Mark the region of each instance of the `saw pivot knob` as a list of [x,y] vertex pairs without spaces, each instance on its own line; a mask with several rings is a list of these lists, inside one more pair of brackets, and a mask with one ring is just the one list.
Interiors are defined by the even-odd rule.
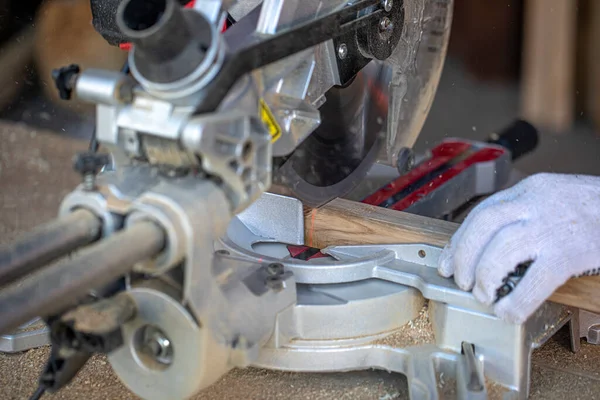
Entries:
[[58,89],[60,98],[64,100],[71,100],[72,92],[74,88],[77,77],[80,72],[80,67],[75,64],[71,64],[71,65],[59,68],[52,71],[52,77],[55,83],[56,88]]

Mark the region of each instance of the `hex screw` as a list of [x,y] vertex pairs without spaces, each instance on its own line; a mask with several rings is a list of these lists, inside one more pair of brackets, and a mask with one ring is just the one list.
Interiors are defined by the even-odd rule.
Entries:
[[404,147],[399,151],[397,159],[397,164],[396,162],[398,172],[403,175],[409,172],[414,166],[414,154],[410,148]]
[[347,45],[344,43],[343,43],[339,45],[337,52],[338,53],[338,57],[343,60],[344,59],[346,58],[348,52]]
[[390,12],[393,6],[393,0],[383,0],[382,3],[383,7],[386,12]]
[[168,337],[164,333],[153,327],[147,327],[141,349],[143,353],[150,357],[157,362],[164,365],[170,365],[173,360],[173,351],[172,344]]
[[284,266],[280,263],[272,263],[267,266],[267,273],[271,276],[279,276],[283,274],[284,272]]
[[384,32],[392,29],[393,25],[391,20],[387,17],[383,17],[380,21],[379,26],[380,31]]

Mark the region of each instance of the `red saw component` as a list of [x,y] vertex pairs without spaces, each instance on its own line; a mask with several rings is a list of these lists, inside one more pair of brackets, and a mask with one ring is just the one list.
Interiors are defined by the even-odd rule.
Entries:
[[307,246],[288,245],[287,248],[289,252],[291,257],[295,259],[305,260],[305,261],[318,258],[328,257],[327,255],[322,253],[320,249]]
[[455,140],[444,142],[436,146],[431,152],[432,157],[421,163],[406,174],[401,176],[383,187],[363,200],[362,203],[389,208],[400,211],[405,210],[430,194],[475,164],[496,160],[507,152],[498,146],[482,147],[475,146],[471,143]]

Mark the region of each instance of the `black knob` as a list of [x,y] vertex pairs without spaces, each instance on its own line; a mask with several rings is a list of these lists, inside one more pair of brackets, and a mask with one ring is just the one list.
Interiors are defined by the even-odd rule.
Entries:
[[64,100],[70,100],[71,98],[72,92],[75,86],[76,79],[80,71],[80,67],[75,64],[71,64],[71,65],[59,68],[52,71],[52,77],[59,92],[60,98]]
[[101,154],[90,152],[85,152],[77,155],[74,162],[74,169],[78,172],[83,175],[95,175],[99,173],[103,167],[110,163],[110,159],[108,154]]
[[508,149],[511,153],[513,161],[533,151],[537,147],[539,140],[538,131],[533,125],[523,120],[516,120],[501,132],[492,136],[488,142],[494,144],[500,145]]

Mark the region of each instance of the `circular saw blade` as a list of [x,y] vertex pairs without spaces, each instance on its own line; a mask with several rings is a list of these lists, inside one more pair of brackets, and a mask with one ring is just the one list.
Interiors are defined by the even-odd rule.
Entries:
[[433,100],[441,74],[450,32],[453,0],[417,0],[404,3],[405,10],[404,29],[400,40],[392,55],[383,62],[374,60],[358,74],[355,80],[345,88],[333,88],[326,95],[326,103],[320,108],[322,124],[288,157],[279,161],[274,177],[274,183],[285,187],[308,206],[319,207],[334,198],[346,195],[362,181],[373,164],[378,161],[390,165],[395,165],[399,151],[413,146],[421,130]]
[[[384,140],[383,122],[385,116],[380,107],[373,103],[368,88],[368,74],[361,72],[347,88],[333,88],[326,95],[326,101],[320,110],[323,117],[321,125],[280,165],[274,176],[274,183],[287,188],[307,205],[316,207],[354,188],[364,176],[375,161],[383,146]],[[372,72],[373,68],[369,66],[367,72]]]

